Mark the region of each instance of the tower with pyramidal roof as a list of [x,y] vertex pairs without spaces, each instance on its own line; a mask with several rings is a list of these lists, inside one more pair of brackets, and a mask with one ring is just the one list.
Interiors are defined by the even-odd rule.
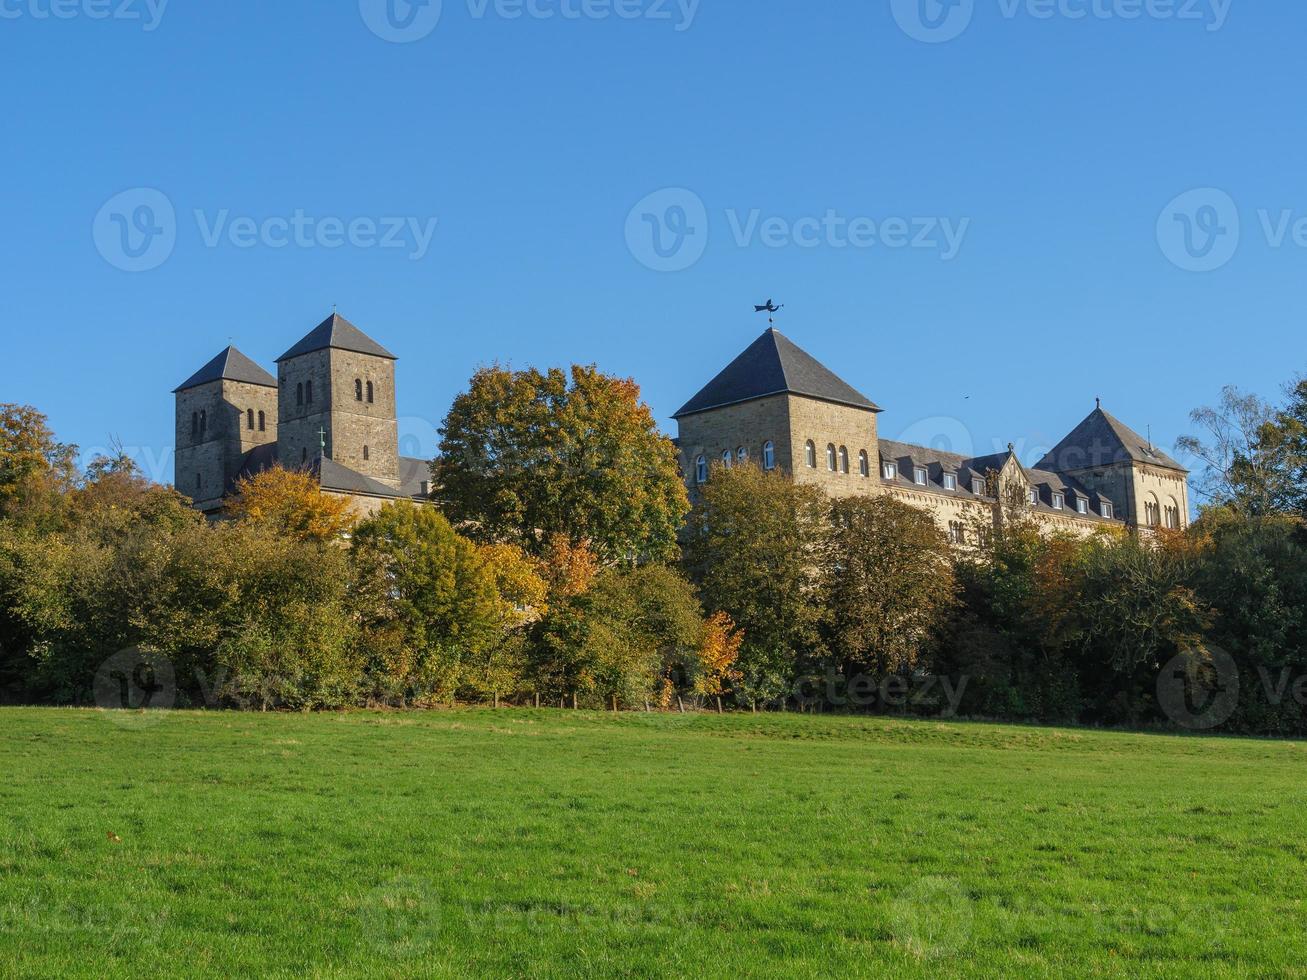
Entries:
[[1148,535],[1160,528],[1180,529],[1188,524],[1187,471],[1177,462],[1099,406],[1034,466],[1023,465],[1010,444],[1007,451],[978,456],[881,438],[878,431],[881,408],[773,328],[758,338],[676,413],[682,466],[692,498],[721,468],[749,464],[792,476],[796,481],[818,485],[833,496],[890,495],[930,512],[955,544],[970,545],[1015,513],[1027,514],[1046,528],[1080,534],[1115,528]]
[[206,513],[218,515],[238,479],[274,465],[312,472],[324,492],[351,497],[365,513],[394,498],[427,499],[430,461],[400,456],[396,404],[395,355],[335,312],[280,356],[276,378],[234,347],[228,347],[176,389],[176,487]]

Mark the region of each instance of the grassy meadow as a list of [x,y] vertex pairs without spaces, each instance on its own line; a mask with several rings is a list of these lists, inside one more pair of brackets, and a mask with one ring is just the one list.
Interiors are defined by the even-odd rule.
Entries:
[[284,975],[341,976],[632,976],[1023,975],[1134,976],[1307,975],[1307,745],[1289,743],[824,716],[695,716],[511,710],[303,715],[212,713],[134,714],[52,709],[0,709],[0,976]]

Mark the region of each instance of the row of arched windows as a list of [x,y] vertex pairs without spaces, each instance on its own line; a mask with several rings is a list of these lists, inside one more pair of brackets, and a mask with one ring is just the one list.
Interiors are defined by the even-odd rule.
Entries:
[[[850,474],[850,457],[849,450],[843,445],[837,447],[834,443],[829,443],[826,448],[826,466],[829,472],[846,475]],[[808,440],[805,445],[805,461],[809,468],[817,468],[817,449],[814,441]],[[861,450],[858,455],[858,472],[861,477],[866,478],[870,477],[870,463],[869,456],[866,450]]]
[[374,403],[374,389],[373,382],[369,380],[365,384],[362,379],[354,379],[356,401],[364,402],[366,393],[366,402],[370,404]]
[[296,405],[312,404],[313,400],[313,384],[311,380],[307,382],[301,382],[297,384],[296,401]]
[[[748,463],[750,459],[750,454],[747,447],[741,446],[733,451],[728,449],[723,451],[720,458],[721,464],[724,468],[730,468],[737,463],[742,465]],[[762,461],[763,469],[769,471],[774,470],[776,465],[775,443],[769,440],[762,446]],[[695,481],[699,484],[707,483],[709,475],[709,463],[706,455],[699,455],[695,462]]]
[[192,413],[192,420],[191,433],[193,437],[201,435],[207,432],[207,412],[203,410]]
[[[254,432],[256,425],[256,416],[255,409],[247,409],[247,429]],[[257,411],[257,429],[261,432],[266,431],[266,420],[264,411]]]

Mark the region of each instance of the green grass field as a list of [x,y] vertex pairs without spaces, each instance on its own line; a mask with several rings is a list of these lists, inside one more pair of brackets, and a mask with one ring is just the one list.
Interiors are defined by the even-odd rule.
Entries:
[[1307,746],[1295,743],[1187,738],[951,723],[779,715],[721,717],[506,710],[402,714],[282,715],[180,713],[144,716],[63,710],[0,709],[0,976],[283,975],[457,976],[842,975],[1307,975]]

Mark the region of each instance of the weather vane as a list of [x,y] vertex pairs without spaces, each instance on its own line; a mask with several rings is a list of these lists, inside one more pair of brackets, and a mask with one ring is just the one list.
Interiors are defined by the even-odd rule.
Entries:
[[774,315],[784,308],[784,305],[778,306],[774,304],[773,300],[769,298],[765,305],[755,305],[755,313],[761,313],[766,312],[769,316],[769,325],[774,326]]

